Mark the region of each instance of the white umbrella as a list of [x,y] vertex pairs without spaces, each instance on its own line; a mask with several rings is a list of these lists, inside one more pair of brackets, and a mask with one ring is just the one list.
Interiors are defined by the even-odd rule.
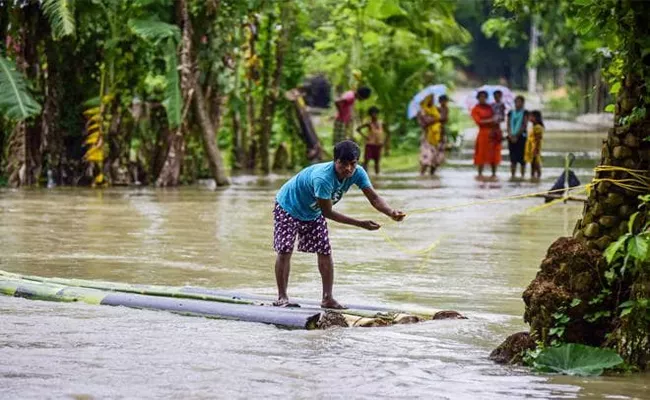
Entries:
[[488,94],[487,102],[489,104],[494,102],[494,92],[498,91],[502,91],[502,101],[505,105],[508,110],[514,107],[514,100],[515,96],[512,91],[508,88],[504,86],[498,85],[483,85],[472,92],[465,100],[465,105],[470,112],[474,106],[479,103],[476,96],[479,91],[486,91]]
[[436,85],[432,85],[427,87],[415,95],[408,105],[407,113],[407,117],[410,119],[415,117],[420,109],[420,103],[428,96],[433,94],[435,98],[435,104],[438,105],[439,103],[438,99],[441,95],[446,94],[446,86],[443,84]]

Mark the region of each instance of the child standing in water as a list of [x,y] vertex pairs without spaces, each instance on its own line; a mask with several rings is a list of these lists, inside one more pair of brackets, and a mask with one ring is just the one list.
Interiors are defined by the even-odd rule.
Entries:
[[544,125],[542,115],[539,110],[535,110],[530,113],[530,121],[533,125],[532,132],[530,133],[526,142],[525,161],[527,163],[531,163],[531,180],[539,180],[541,177],[541,166],[542,161],[541,157],[542,143],[544,132]]
[[506,109],[505,105],[502,101],[502,91],[497,90],[493,93],[494,103],[490,106],[492,106],[495,121],[494,128],[492,135],[492,140],[497,141],[500,143],[503,139],[503,133],[501,127],[501,125],[504,121],[506,117]]
[[[375,171],[376,175],[380,173],[380,162],[381,152],[384,142],[383,123],[378,119],[379,109],[373,105],[369,110],[371,121],[362,125],[357,128],[357,132],[366,140],[364,155],[364,160],[363,167],[367,172],[369,161],[374,160]],[[367,129],[367,135],[362,134],[364,129]]]

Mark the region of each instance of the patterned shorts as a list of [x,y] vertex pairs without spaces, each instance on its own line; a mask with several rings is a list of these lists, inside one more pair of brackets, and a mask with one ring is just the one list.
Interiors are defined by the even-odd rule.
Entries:
[[331,254],[331,248],[329,240],[326,219],[321,215],[316,220],[310,221],[303,221],[295,218],[288,213],[276,203],[273,213],[274,215],[274,250],[278,253],[292,253],[297,235],[298,239],[298,251],[302,252],[323,254],[327,255]]
[[337,145],[336,144],[351,137],[351,130],[352,126],[351,123],[346,123],[342,121],[337,119],[334,123],[333,138],[333,145]]

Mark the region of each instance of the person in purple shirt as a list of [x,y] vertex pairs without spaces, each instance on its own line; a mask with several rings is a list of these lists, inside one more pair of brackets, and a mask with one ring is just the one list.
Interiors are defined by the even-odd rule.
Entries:
[[378,230],[381,226],[372,220],[358,220],[333,210],[333,205],[339,202],[352,185],[359,187],[374,208],[396,221],[401,221],[406,216],[403,212],[392,208],[374,190],[367,174],[361,166],[357,165],[360,153],[359,147],[351,139],[336,144],[334,151],[334,161],[316,164],[304,169],[284,184],[276,195],[274,211],[274,249],[276,253],[275,273],[278,290],[278,299],[273,305],[285,307],[291,305],[287,293],[290,268],[290,261],[296,239],[298,240],[298,251],[317,254],[323,289],[321,307],[339,309],[345,308],[334,299],[332,294],[334,274],[333,263],[326,219],[330,219],[340,223],[355,226],[369,230]]

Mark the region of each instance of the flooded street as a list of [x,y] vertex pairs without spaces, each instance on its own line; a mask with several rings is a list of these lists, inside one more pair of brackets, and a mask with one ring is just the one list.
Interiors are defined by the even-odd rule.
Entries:
[[[336,267],[335,295],[341,302],[384,305],[413,310],[455,309],[470,318],[372,329],[355,328],[324,331],[290,331],[259,324],[186,317],[167,313],[81,304],[43,302],[0,296],[0,399],[49,398],[359,398],[400,397],[471,399],[574,398],[642,399],[650,396],[649,376],[584,378],[538,376],[523,368],[495,366],[486,356],[508,335],[524,329],[522,292],[536,273],[546,249],[558,236],[571,234],[583,205],[572,203],[530,212],[544,200],[529,198],[414,215],[399,225],[374,212],[359,190],[352,189],[337,207],[340,212],[386,224],[379,233],[329,223]],[[0,270],[44,276],[180,286],[187,285],[221,288],[260,294],[274,294],[272,219],[273,197],[288,175],[266,177],[234,177],[232,187],[219,192],[200,187],[160,190],[150,188],[93,190],[68,188],[0,190]],[[510,164],[502,163],[499,184],[482,185],[474,180],[470,146],[452,156],[437,178],[421,178],[414,172],[371,176],[376,187],[389,203],[406,211],[447,206],[546,190],[561,172],[564,152],[573,151],[578,158],[574,170],[583,183],[587,183],[600,155],[601,134],[549,133],[545,139],[543,180],[540,184],[508,182]],[[289,295],[319,300],[321,283],[313,255],[296,254],[293,259]],[[431,253],[411,255],[435,242],[439,243]]]

